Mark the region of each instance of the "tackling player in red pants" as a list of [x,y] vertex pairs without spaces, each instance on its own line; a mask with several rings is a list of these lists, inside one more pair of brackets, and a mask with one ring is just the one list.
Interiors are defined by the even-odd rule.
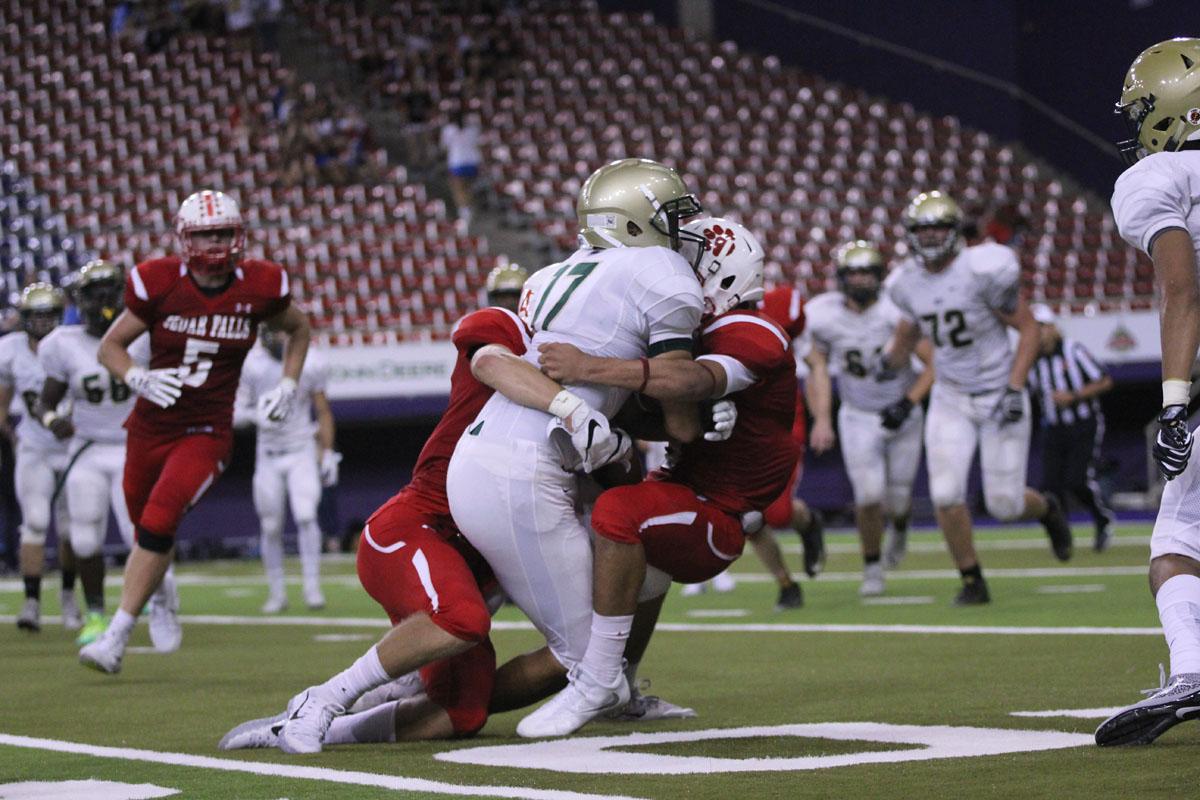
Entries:
[[[244,228],[237,202],[220,192],[205,190],[187,197],[176,216],[176,232],[183,255],[149,260],[132,269],[126,281],[124,310],[101,339],[99,362],[140,397],[126,424],[128,439],[123,483],[128,510],[136,532],[136,542],[125,569],[120,607],[102,636],[78,652],[82,664],[110,674],[119,672],[130,632],[142,608],[161,585],[173,557],[176,530],[182,518],[222,472],[231,452],[233,403],[243,363],[261,322],[287,334],[281,384],[264,398],[263,407],[271,419],[282,420],[289,414],[311,335],[306,316],[292,304],[287,275],[278,263],[242,257]],[[175,613],[177,602],[172,596],[155,598],[162,620],[155,638],[159,650],[177,649],[182,635]],[[148,329],[152,353],[149,370],[135,366],[127,347]]]
[[593,586],[594,617],[588,647],[567,688],[517,725],[518,734],[528,737],[567,735],[608,710],[626,691],[621,659],[648,564],[685,583],[710,579],[742,554],[745,533],[762,525],[762,513],[785,489],[798,454],[791,437],[795,408],[795,364],[789,336],[752,305],[762,294],[762,248],[748,229],[718,218],[690,222],[684,229],[703,235],[709,244],[698,266],[707,311],[701,326],[701,354],[695,361],[677,360],[667,363],[592,357],[567,344],[548,344],[539,348],[543,371],[564,383],[595,383],[633,389],[655,398],[698,401],[732,396],[737,406],[737,422],[728,441],[697,440],[683,444],[678,462],[640,484],[610,489],[598,498],[591,520],[596,533]]

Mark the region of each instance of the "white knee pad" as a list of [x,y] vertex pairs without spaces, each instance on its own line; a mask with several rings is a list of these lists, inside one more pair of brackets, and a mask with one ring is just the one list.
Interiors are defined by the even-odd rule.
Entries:
[[72,520],[70,527],[70,537],[71,547],[76,557],[80,559],[87,559],[97,555],[100,551],[104,535],[104,527],[88,523]]
[[45,544],[47,536],[47,531],[43,529],[39,531],[23,523],[20,527],[20,544],[23,546],[27,545],[43,547]]
[[672,581],[670,575],[652,566],[647,565],[646,575],[638,596],[638,604],[666,595]]
[[854,497],[855,505],[861,507],[882,504],[885,495],[884,474],[882,467],[875,469],[861,469],[848,470]]
[[985,491],[985,504],[989,514],[999,521],[1011,521],[1019,518],[1024,510],[1024,492],[1022,486],[1022,491],[1015,494],[1009,491]]

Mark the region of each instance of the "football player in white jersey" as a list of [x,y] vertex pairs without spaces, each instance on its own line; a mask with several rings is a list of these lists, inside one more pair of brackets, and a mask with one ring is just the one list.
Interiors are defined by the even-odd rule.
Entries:
[[[46,375],[37,408],[42,424],[60,440],[70,439],[64,488],[71,514],[69,539],[76,558],[87,609],[86,622],[76,642],[82,645],[96,640],[108,625],[104,612],[104,564],[102,548],[107,531],[110,506],[126,546],[132,550],[133,528],[126,507],[122,485],[125,457],[125,420],[133,406],[134,397],[126,385],[110,376],[96,358],[101,338],[121,310],[124,272],[121,267],[102,260],[88,262],[79,270],[73,288],[84,324],[60,326],[43,340],[37,354]],[[143,337],[134,344],[135,359],[144,364],[149,362],[148,337]],[[71,414],[61,414],[57,409],[65,397],[71,401]]]
[[286,609],[288,602],[284,579],[283,531],[288,504],[297,528],[297,541],[301,565],[304,602],[309,609],[323,609],[325,601],[320,585],[320,563],[322,535],[316,515],[322,488],[337,484],[341,455],[334,450],[335,428],[333,413],[325,393],[329,366],[317,353],[311,352],[302,371],[293,411],[283,422],[271,422],[259,407],[263,399],[280,383],[284,340],[263,325],[259,335],[260,345],[251,350],[243,367],[235,409],[235,424],[257,424],[256,460],[253,481],[253,500],[260,523],[260,548],[269,590],[262,612],[275,615]]
[[[587,471],[629,457],[629,439],[622,431],[609,429],[606,418],[616,413],[631,392],[584,383],[571,389],[598,413],[571,432],[548,413],[520,406],[498,393],[492,396],[459,441],[449,467],[446,492],[457,527],[488,562],[505,592],[537,626],[564,673],[579,662],[591,636],[616,641],[613,632],[594,628],[591,599],[592,562],[589,533],[575,512],[577,467]],[[691,359],[692,338],[704,305],[693,266],[676,252],[682,240],[695,240],[702,254],[703,238],[680,230],[680,219],[700,213],[700,205],[674,170],[645,159],[623,159],[600,168],[584,183],[577,205],[582,247],[563,262],[535,274],[525,285],[518,313],[534,335],[525,358],[536,364],[539,343],[567,342],[590,354],[642,360],[648,376],[650,359]],[[605,707],[625,705],[630,690],[623,674],[615,687],[593,687]],[[680,409],[664,404],[668,427]]]
[[1188,408],[1192,393],[1190,381],[1200,342],[1200,116],[1200,38],[1178,38],[1156,44],[1142,52],[1129,67],[1116,111],[1132,126],[1133,138],[1118,144],[1129,168],[1117,179],[1111,205],[1121,237],[1153,259],[1160,306],[1162,365],[1162,410],[1153,455],[1167,481],[1151,540],[1149,578],[1170,653],[1170,678],[1159,691],[1107,719],[1094,734],[1099,745],[1147,744],[1180,722],[1200,717],[1200,461],[1194,457]]
[[[1030,409],[1025,383],[1038,349],[1038,327],[1019,291],[1020,265],[1013,250],[991,242],[962,248],[959,235],[964,216],[955,202],[942,192],[928,192],[916,196],[903,213],[914,258],[901,265],[889,282],[890,299],[905,314],[877,365],[880,378],[906,366],[921,336],[931,340],[936,371],[925,431],[925,444],[931,495],[940,527],[964,584],[954,603],[961,605],[988,603],[990,597],[973,544],[972,521],[966,503],[967,480],[972,459],[978,444],[986,506],[991,515],[1001,521],[1038,520],[1045,526],[1057,559],[1068,560],[1072,552],[1071,531],[1056,497],[1026,488],[1026,471],[1031,430]],[[1007,328],[1018,330],[1019,338],[1015,351],[1008,338]]]
[[901,521],[895,527],[904,531],[910,510],[912,486],[920,459],[923,416],[922,403],[933,382],[929,346],[923,339],[917,350],[927,367],[918,375],[909,362],[882,381],[870,374],[871,363],[887,344],[904,315],[880,293],[886,269],[883,256],[873,244],[860,240],[842,244],[834,253],[838,290],[817,295],[806,304],[807,328],[812,345],[806,358],[810,373],[806,384],[809,407],[815,417],[809,444],[817,454],[831,448],[835,440],[831,411],[831,371],[835,372],[841,401],[837,427],[842,439],[842,456],[854,492],[855,514],[864,564],[864,575],[859,594],[865,597],[881,595],[885,589],[881,549],[886,517]]
[[66,443],[60,441],[42,425],[36,412],[37,401],[45,376],[37,357],[39,345],[59,324],[65,304],[65,296],[61,290],[47,283],[33,283],[23,290],[18,306],[24,329],[0,338],[0,425],[6,426],[13,398],[18,396],[23,413],[15,431],[15,486],[23,520],[20,529],[20,561],[25,590],[25,601],[17,618],[18,628],[32,632],[40,631],[40,611],[41,577],[44,569],[46,537],[53,517],[59,538],[63,573],[62,601],[64,626],[73,631],[82,626],[82,616],[74,594],[75,566],[68,539],[67,497],[59,488],[59,480],[67,462]]

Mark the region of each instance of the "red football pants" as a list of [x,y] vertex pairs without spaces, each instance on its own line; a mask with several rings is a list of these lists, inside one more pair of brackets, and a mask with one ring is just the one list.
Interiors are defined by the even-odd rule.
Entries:
[[173,536],[186,512],[193,507],[226,467],[232,446],[232,434],[192,434],[171,438],[128,431],[123,487],[130,518],[138,532],[143,530],[158,536]]
[[667,573],[677,582],[694,583],[708,580],[723,571],[741,555],[745,541],[739,520],[698,497],[689,487],[666,481],[648,480],[636,485],[617,487],[604,492],[596,502],[592,516],[592,526],[598,535],[620,543],[641,543],[645,551],[647,563]]
[[[457,535],[463,551],[446,538],[456,533],[444,517],[423,512],[409,504],[393,500],[384,505],[368,520],[360,540],[357,557],[357,570],[360,582],[369,595],[383,607],[393,625],[420,611],[453,637],[477,644],[461,654],[429,664],[419,670],[429,699],[446,711],[457,735],[469,735],[481,729],[486,721],[496,670],[495,652],[488,638],[491,617],[479,588],[480,580],[486,581],[488,572],[480,557]],[[478,559],[474,573],[468,562]]]
[[764,510],[764,519],[766,524],[773,528],[786,528],[791,526],[793,500],[802,475],[803,465],[803,448],[800,453],[790,479],[784,492]]

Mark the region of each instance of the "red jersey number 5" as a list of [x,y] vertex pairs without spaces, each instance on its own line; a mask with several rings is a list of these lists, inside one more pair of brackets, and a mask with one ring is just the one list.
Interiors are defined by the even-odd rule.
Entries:
[[185,386],[198,387],[204,384],[213,365],[212,359],[206,357],[214,355],[219,351],[220,343],[193,338],[187,338],[185,346],[185,351],[179,374]]

